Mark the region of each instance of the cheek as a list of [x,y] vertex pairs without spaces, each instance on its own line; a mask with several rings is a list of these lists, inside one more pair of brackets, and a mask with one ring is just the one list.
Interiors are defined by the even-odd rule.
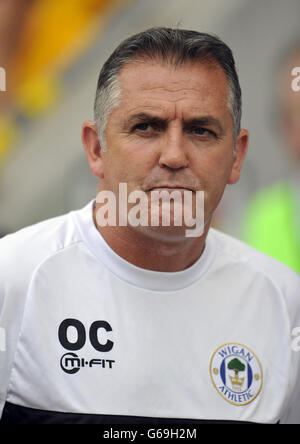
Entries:
[[104,165],[104,175],[107,180],[107,183],[113,184],[124,183],[128,183],[128,190],[138,189],[152,169],[155,162],[154,157],[149,150],[143,149],[143,147],[128,143],[124,144],[121,144],[110,146],[105,154]]
[[194,170],[201,182],[205,186],[211,190],[216,190],[225,186],[230,175],[233,163],[233,156],[226,156],[222,153],[209,153],[211,154],[202,157],[202,159],[198,159],[196,169]]
[[207,220],[211,218],[222,197],[228,180],[230,175],[232,163],[223,155],[216,154],[212,156],[206,156],[201,163],[198,163],[198,169],[197,176],[205,193],[205,216]]

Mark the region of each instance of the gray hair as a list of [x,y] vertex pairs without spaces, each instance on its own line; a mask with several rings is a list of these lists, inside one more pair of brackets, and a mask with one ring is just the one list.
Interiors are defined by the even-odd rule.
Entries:
[[228,104],[233,118],[234,126],[234,142],[240,132],[241,118],[241,90],[233,56],[231,49],[218,37],[214,35],[188,30],[156,27],[137,34],[123,41],[115,50],[104,64],[98,79],[94,108],[94,119],[97,125],[99,138],[103,151],[107,150],[105,134],[108,117],[113,108],[119,105],[121,96],[121,90],[118,80],[118,74],[124,65],[137,60],[154,60],[169,63],[175,67],[191,62],[216,62],[220,65],[227,77],[229,88]]

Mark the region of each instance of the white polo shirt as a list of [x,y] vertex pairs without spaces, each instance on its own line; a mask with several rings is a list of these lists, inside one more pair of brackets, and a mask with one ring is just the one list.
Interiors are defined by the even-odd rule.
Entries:
[[236,240],[210,228],[203,254],[195,264],[181,272],[156,272],[139,268],[119,257],[106,243],[94,225],[91,201],[85,208],[21,230],[0,240],[0,414],[3,423],[154,423],[227,421],[255,422],[259,423],[300,422],[300,366],[296,326],[300,328],[300,277],[285,266]]

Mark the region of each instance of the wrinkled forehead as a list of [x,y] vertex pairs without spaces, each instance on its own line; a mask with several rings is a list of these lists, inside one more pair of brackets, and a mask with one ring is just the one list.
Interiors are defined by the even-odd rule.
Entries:
[[156,104],[180,104],[193,107],[197,106],[224,107],[228,108],[229,87],[227,78],[222,68],[216,63],[209,62],[201,63],[188,63],[178,66],[174,66],[155,61],[137,61],[129,63],[123,67],[118,77],[119,82],[121,89],[121,103],[128,105],[144,104],[156,106]]

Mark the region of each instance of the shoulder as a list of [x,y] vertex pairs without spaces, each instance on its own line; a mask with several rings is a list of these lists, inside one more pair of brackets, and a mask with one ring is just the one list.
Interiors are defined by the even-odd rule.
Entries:
[[209,235],[214,238],[218,253],[223,259],[224,264],[231,266],[234,264],[239,264],[247,272],[252,275],[254,279],[262,278],[269,282],[285,299],[288,304],[299,308],[300,315],[300,276],[296,272],[277,260],[261,252],[239,240],[234,238],[215,229],[211,229]]
[[79,238],[69,213],[64,215],[49,219],[28,227],[22,229],[12,234],[6,236],[0,240],[0,285],[9,280],[16,282],[27,279],[36,267],[50,256],[76,242],[78,242]]
[[236,260],[259,273],[264,274],[279,284],[286,282],[287,278],[299,283],[300,279],[299,275],[287,266],[270,256],[260,251],[233,237],[215,229],[211,228],[209,233],[211,237],[213,237],[216,244],[216,248],[222,253],[232,260]]

